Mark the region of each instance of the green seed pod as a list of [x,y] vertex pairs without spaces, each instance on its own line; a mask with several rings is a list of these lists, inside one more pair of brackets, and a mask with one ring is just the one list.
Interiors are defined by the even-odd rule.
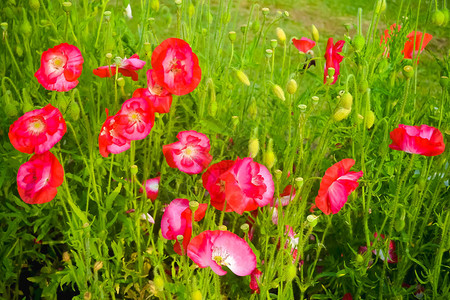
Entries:
[[369,129],[373,126],[375,119],[375,115],[373,111],[369,111],[366,116],[365,119],[365,125],[367,129]]
[[408,65],[404,67],[403,66],[402,72],[405,77],[405,78],[409,79],[413,77],[414,75],[414,68],[412,66]]
[[136,165],[132,165],[130,169],[131,169],[131,173],[132,175],[136,175],[138,172],[138,166]]
[[160,7],[160,4],[159,0],[151,0],[151,8],[154,12],[158,12]]
[[236,32],[234,31],[230,31],[228,35],[229,39],[232,43],[236,40]]
[[344,107],[339,107],[335,112],[333,115],[333,119],[337,122],[341,121],[342,120],[347,118],[351,111],[350,109],[342,108]]
[[289,265],[286,270],[286,281],[290,282],[294,280],[297,275],[297,269],[294,264],[289,264]]
[[68,111],[69,116],[70,116],[73,121],[77,121],[79,119],[80,115],[80,108],[77,102],[76,101],[72,101],[70,104]]
[[283,90],[279,85],[275,84],[274,86],[273,84],[272,90],[276,97],[277,96],[280,100],[284,101],[286,100],[285,95]]
[[23,20],[21,25],[20,26],[20,31],[22,35],[26,38],[27,38],[31,35],[32,31],[32,27],[27,18],[27,15],[26,10],[23,10]]
[[449,86],[449,78],[446,76],[441,76],[440,80],[439,81],[440,84],[443,89],[448,88]]
[[297,91],[298,86],[297,82],[293,79],[290,79],[287,84],[287,92],[292,95]]
[[445,19],[445,15],[443,11],[439,10],[435,10],[431,17],[432,23],[436,26],[440,26],[444,24]]
[[270,11],[269,8],[265,7],[263,8],[262,9],[262,13],[265,17],[266,16],[268,15]]
[[358,87],[359,92],[363,94],[364,93],[366,92],[369,87],[369,83],[368,83],[367,79],[364,79],[360,81]]
[[259,31],[260,27],[260,23],[258,19],[256,19],[253,23],[252,21],[251,28],[254,33],[257,33]]
[[341,96],[339,104],[340,106],[347,109],[351,109],[352,108],[353,98],[352,96],[348,91]]
[[365,40],[364,36],[358,34],[358,35],[355,36],[352,42],[352,44],[356,51],[359,52],[363,49],[365,44]]
[[278,43],[276,39],[272,39],[270,42],[271,47],[272,49],[277,47]]
[[68,2],[63,2],[62,5],[63,10],[67,13],[71,11],[72,9],[72,3],[67,1]]
[[21,45],[19,44],[17,44],[15,50],[18,57],[22,57],[23,55],[23,49]]
[[30,0],[29,3],[30,8],[34,11],[37,12],[39,11],[40,5],[40,4],[39,0]]

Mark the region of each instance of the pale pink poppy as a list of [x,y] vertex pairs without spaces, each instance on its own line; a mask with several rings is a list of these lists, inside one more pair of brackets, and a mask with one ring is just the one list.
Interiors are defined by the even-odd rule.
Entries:
[[79,49],[75,46],[66,43],[62,43],[42,53],[41,62],[41,66],[34,75],[38,81],[45,89],[50,90],[63,92],[68,91],[76,87],[79,82],[78,79],[81,74],[84,60]]
[[177,134],[178,142],[163,146],[163,153],[169,166],[173,168],[177,168],[181,171],[188,174],[196,174],[200,173],[205,169],[206,169],[212,160],[212,156],[209,152],[210,148],[210,142],[207,136],[201,133],[192,130],[190,131],[182,131]]
[[[144,182],[144,185],[147,196],[147,198],[152,200],[152,201],[156,200],[157,196],[158,196],[160,180],[160,176],[154,178],[148,179]],[[142,188],[141,187],[141,192],[143,192]]]
[[252,250],[246,241],[235,234],[227,231],[214,230],[216,231],[204,231],[192,239],[187,248],[187,255],[201,268],[211,267],[212,271],[221,276],[227,273],[222,267],[226,266],[235,274],[239,276],[246,276],[251,274],[256,268],[256,257]]
[[45,152],[52,148],[56,143],[60,141],[62,137],[66,132],[66,124],[61,112],[50,104],[48,104],[43,108],[27,112],[11,125],[8,134],[10,140],[13,146],[18,150],[25,153],[33,153],[40,154]]

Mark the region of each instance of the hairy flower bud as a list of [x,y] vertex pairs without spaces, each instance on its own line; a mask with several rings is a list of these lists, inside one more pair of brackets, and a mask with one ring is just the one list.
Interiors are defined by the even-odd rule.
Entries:
[[191,299],[194,300],[202,300],[203,298],[202,299],[202,294],[200,290],[196,290],[192,292],[191,295]]
[[294,80],[296,79],[290,79],[287,84],[287,92],[292,95],[293,93],[294,95],[297,90],[298,86],[296,81]]
[[345,92],[341,97],[339,102],[340,106],[347,109],[351,109],[352,107],[353,99],[352,95],[348,92]]
[[365,42],[365,37],[359,34],[353,38],[352,44],[355,49],[358,53],[360,51],[364,48]]
[[279,85],[275,84],[274,86],[273,84],[272,90],[276,97],[277,96],[280,100],[284,101],[286,100],[285,95],[283,90]]
[[80,113],[80,108],[77,102],[76,101],[72,101],[69,106],[68,111],[69,116],[70,116],[73,121],[77,121],[79,119]]
[[294,264],[289,264],[289,265],[286,270],[286,281],[290,282],[294,280],[297,275],[296,276],[297,270],[297,269]]
[[250,86],[250,82],[247,76],[243,71],[239,70],[237,70],[236,73],[237,76],[240,81],[244,84],[248,86]]
[[274,154],[273,147],[273,140],[271,137],[269,140],[267,149],[265,153],[264,154],[264,163],[267,168],[270,169],[274,166],[276,159],[275,152]]
[[30,0],[29,3],[30,8],[36,12],[38,11],[40,7],[40,3],[39,0]]
[[444,12],[440,10],[435,10],[433,14],[432,15],[431,19],[433,24],[437,26],[440,26],[444,24],[445,18]]
[[317,29],[314,24],[310,26],[312,27],[311,28],[312,36],[314,41],[317,42],[319,41],[319,31]]
[[279,27],[276,28],[276,33],[277,37],[281,44],[285,44],[286,40],[286,35],[283,29]]
[[151,8],[154,12],[158,12],[160,7],[160,3],[159,0],[151,0],[150,6],[151,4]]
[[344,107],[339,107],[335,112],[333,115],[333,119],[337,122],[338,122],[346,118],[347,118],[351,111],[350,109],[342,108]]
[[251,158],[255,158],[257,155],[259,151],[259,142],[258,138],[257,138],[251,137],[253,138],[250,138],[248,147],[249,151],[249,155]]
[[367,129],[369,129],[373,126],[375,119],[375,115],[373,111],[369,111],[366,116],[365,119],[365,125]]
[[375,11],[378,15],[379,14],[385,11],[386,9],[386,0],[378,0],[378,1],[376,5]]

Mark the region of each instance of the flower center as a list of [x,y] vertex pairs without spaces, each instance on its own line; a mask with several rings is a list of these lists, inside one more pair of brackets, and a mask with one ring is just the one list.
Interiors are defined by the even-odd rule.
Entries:
[[162,86],[158,85],[155,84],[151,89],[149,86],[149,90],[151,94],[159,96],[162,94],[163,90]]
[[195,148],[191,147],[192,146],[187,146],[183,151],[183,153],[184,155],[189,157],[194,156],[196,152]]
[[233,262],[233,261],[226,249],[221,248],[217,247],[213,247],[212,255],[212,259],[219,265],[224,266],[230,266]]
[[53,58],[51,62],[54,68],[56,69],[60,69],[64,67],[66,62],[64,58],[65,57],[58,56],[54,58]]
[[173,59],[170,64],[171,64],[170,69],[171,72],[175,74],[179,74],[182,70],[183,69],[183,65],[180,60],[176,59]]
[[32,121],[31,121],[28,127],[28,130],[33,134],[37,135],[43,132],[44,131],[46,126],[44,121],[40,118],[36,118]]
[[141,120],[141,115],[139,113],[135,112],[131,113],[129,116],[129,120],[132,122],[137,122]]

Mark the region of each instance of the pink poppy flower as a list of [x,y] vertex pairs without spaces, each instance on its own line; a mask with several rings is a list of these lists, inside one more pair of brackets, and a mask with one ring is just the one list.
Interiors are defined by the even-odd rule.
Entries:
[[199,65],[197,56],[193,53],[189,44],[183,40],[176,38],[169,38],[164,41],[153,50],[151,62],[155,75],[154,79],[157,84],[163,87],[170,93],[176,95],[184,95],[193,91],[198,85],[201,79],[201,69]]
[[251,278],[250,283],[249,285],[252,290],[252,293],[255,293],[260,294],[260,290],[258,282],[259,281],[262,274],[262,272],[256,268],[255,268],[251,274],[250,273]]
[[26,153],[33,153],[40,154],[45,152],[52,148],[56,143],[60,141],[62,137],[66,132],[66,124],[60,111],[49,103],[44,108],[31,111],[26,113],[13,123],[10,127],[8,135],[13,146],[19,151]]
[[279,196],[281,197],[276,200],[277,201],[272,201],[271,207],[273,205],[272,222],[277,225],[278,223],[278,208],[280,204],[283,206],[287,206],[295,197],[295,192],[296,194],[295,188],[292,187],[292,185],[288,185]]
[[[185,199],[174,199],[165,209],[161,222],[161,230],[163,238],[170,240],[176,240],[174,247],[174,251],[180,255],[185,254],[192,235],[192,212],[189,206],[189,200]],[[194,220],[197,222],[201,220],[205,215],[207,207],[207,204],[200,204],[198,208],[195,212]],[[181,250],[181,246],[177,240],[178,235],[183,235],[183,251]]]
[[150,102],[154,108],[155,112],[161,113],[168,113],[170,109],[172,101],[172,95],[163,87],[157,84],[154,79],[155,74],[152,69],[147,71],[147,82],[148,88],[142,88],[136,89],[133,94],[133,98],[143,98]]
[[427,125],[411,126],[401,124],[389,134],[393,144],[388,145],[392,149],[402,151],[409,153],[418,154],[426,156],[434,156],[442,154],[445,150],[445,146],[442,133],[436,128]]
[[192,239],[187,248],[187,255],[201,268],[211,267],[212,271],[221,276],[227,273],[221,266],[226,266],[235,274],[239,276],[246,276],[251,274],[256,268],[256,256],[245,240],[239,237],[235,234],[228,231],[222,231],[218,230],[212,231],[207,230]]
[[[138,54],[134,54],[129,59],[125,58],[119,63],[118,68],[118,72],[124,76],[131,77],[133,81],[138,81],[138,75],[136,70],[142,69],[147,62],[140,60]],[[103,66],[93,70],[94,74],[102,78],[115,76],[116,72],[116,64],[113,64],[109,66]]]
[[327,215],[331,214],[337,214],[347,201],[348,196],[357,188],[359,184],[357,180],[364,175],[362,171],[356,172],[349,172],[350,168],[356,163],[353,159],[344,159],[327,169],[321,181],[319,192],[315,200],[315,204],[321,211]]
[[62,166],[56,157],[48,151],[41,154],[34,154],[29,161],[21,165],[18,171],[17,182],[18,191],[20,196],[23,201],[29,204],[42,204],[50,201],[57,195],[57,187],[63,183],[64,175],[64,171]]
[[150,132],[153,126],[154,122],[154,113],[151,106],[147,101],[142,98],[131,98],[124,102],[120,111],[114,117],[118,127],[120,127],[121,135],[127,139],[132,140],[140,140],[145,138]]
[[[108,157],[109,153],[117,154],[125,151],[129,149],[131,145],[130,140],[126,138],[122,135],[123,127],[118,124],[115,116],[108,116],[103,125],[99,135],[99,148],[100,154],[104,157]],[[107,114],[108,115],[108,110],[106,110]]]
[[336,70],[335,71],[332,84],[334,84],[337,80],[338,76],[340,73],[340,64],[343,60],[343,56],[338,53],[342,51],[345,41],[341,40],[340,40],[334,44],[333,42],[333,38],[329,38],[327,43],[326,52],[324,56],[326,60],[324,76],[324,83],[328,82],[327,81],[328,71],[329,68],[333,68]]
[[314,41],[304,37],[303,37],[300,39],[293,38],[292,41],[294,46],[301,52],[305,53],[305,54],[315,46],[316,44]]
[[212,155],[209,154],[210,146],[210,142],[206,135],[192,130],[190,131],[182,131],[177,134],[178,142],[163,146],[163,153],[169,166],[173,168],[178,168],[179,170],[188,174],[196,174],[200,173],[205,169],[206,169],[212,160]]
[[[394,241],[390,240],[389,243],[388,257],[387,258],[388,263],[397,263],[398,261],[398,257],[395,251],[396,249],[396,247]],[[372,252],[377,255],[385,262],[386,256],[383,251],[383,249],[379,249],[377,250],[373,250]],[[376,231],[374,234],[374,236],[378,241],[379,239],[378,234]],[[381,239],[383,240],[385,239],[385,235],[384,234],[380,234]]]
[[245,211],[251,211],[269,204],[272,200],[274,192],[274,184],[272,176],[268,170],[264,165],[254,162],[252,158],[248,157],[234,161],[223,161],[217,164],[212,165],[202,176],[203,186],[209,191],[211,198],[211,205],[220,210],[223,210],[226,201],[226,206],[225,211],[234,211],[241,215]]
[[[157,196],[158,196],[160,180],[160,176],[157,176],[159,177],[149,179],[144,182],[145,190],[146,190],[147,198],[152,200],[152,201],[156,200]],[[143,192],[142,187],[140,191],[141,193]]]
[[79,49],[75,46],[66,43],[62,43],[43,52],[41,59],[41,65],[34,75],[43,87],[48,90],[64,92],[73,89],[79,83],[78,79],[81,74],[84,60]]
[[418,32],[413,31],[407,35],[408,40],[405,44],[402,53],[404,53],[404,58],[407,59],[412,59],[414,54],[414,56],[416,56],[422,52],[427,45],[431,40],[432,39],[432,35],[427,33],[423,34],[422,32],[416,31]]

